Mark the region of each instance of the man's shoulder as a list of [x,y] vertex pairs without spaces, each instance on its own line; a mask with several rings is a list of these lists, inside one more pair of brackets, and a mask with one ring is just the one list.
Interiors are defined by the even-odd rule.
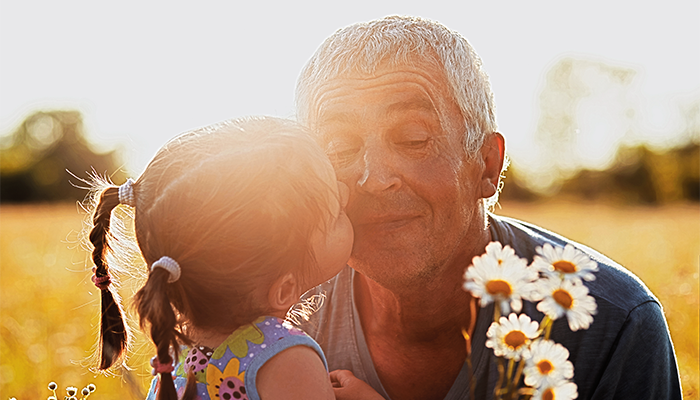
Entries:
[[[503,245],[511,245],[519,256],[531,260],[536,253],[536,248],[546,243],[556,246],[572,245],[585,253],[598,264],[599,269],[595,274],[595,280],[584,282],[591,295],[595,298],[597,307],[593,322],[587,330],[572,332],[565,322],[554,323],[551,338],[568,349],[570,353],[569,360],[573,363],[575,370],[574,380],[578,387],[579,398],[605,397],[626,398],[676,398],[680,390],[676,363],[666,321],[660,303],[639,278],[619,264],[595,250],[535,225],[509,218],[492,216],[490,227],[495,240],[501,241]],[[523,308],[530,315],[541,317],[534,304],[526,303]],[[633,388],[645,388],[639,392]],[[644,364],[642,370],[636,367]]]
[[533,224],[507,217],[490,215],[490,229],[494,240],[498,240],[504,245],[510,245],[520,257],[527,258],[529,263],[537,253],[537,248],[546,243],[556,246],[563,247],[570,244],[585,254],[598,264],[599,269],[595,274],[596,279],[585,283],[590,292],[597,300],[607,302],[610,307],[617,308],[626,314],[642,304],[650,301],[659,304],[658,300],[638,277],[627,269],[603,254],[585,245],[581,244]]

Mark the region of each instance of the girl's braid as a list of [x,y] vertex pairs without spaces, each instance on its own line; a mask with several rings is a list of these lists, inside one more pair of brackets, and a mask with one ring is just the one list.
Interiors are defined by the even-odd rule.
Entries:
[[[170,302],[168,292],[168,280],[170,276],[169,272],[161,268],[155,268],[149,275],[147,282],[135,295],[134,303],[140,317],[140,325],[142,330],[149,333],[153,342],[156,346],[156,358],[154,362],[161,366],[171,366],[179,350],[178,339],[188,341],[177,329],[178,321]],[[164,368],[160,371],[156,367],[156,372],[160,373],[160,388],[158,394],[158,400],[171,399],[177,399],[177,396],[171,374],[172,369]]]
[[107,238],[110,227],[111,212],[119,203],[118,187],[110,187],[103,191],[93,217],[93,228],[90,233],[89,238],[94,247],[92,258],[95,266],[94,271],[95,275],[93,279],[101,292],[101,316],[100,349],[101,356],[99,370],[107,369],[116,363],[122,356],[126,347],[127,339],[127,334],[121,309],[109,287],[111,280],[108,266],[105,259],[106,252],[110,250]]

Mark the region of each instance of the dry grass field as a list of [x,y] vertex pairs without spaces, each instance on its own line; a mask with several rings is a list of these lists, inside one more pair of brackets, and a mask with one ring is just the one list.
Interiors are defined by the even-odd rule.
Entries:
[[[97,375],[86,367],[95,365],[88,360],[95,343],[99,320],[99,292],[90,280],[91,261],[87,252],[80,247],[79,241],[84,215],[77,205],[18,206],[0,206],[0,400],[15,396],[18,400],[47,398],[51,393],[46,387],[52,380],[59,384],[58,398],[63,398],[66,386],[74,386],[80,389],[93,382],[98,388],[90,399],[143,399],[151,377],[147,361],[152,355],[152,350],[140,344],[135,347],[136,356],[130,361],[131,371],[123,371],[120,377]],[[130,295],[127,291],[121,290],[123,298]]]
[[[80,248],[78,241],[83,218],[75,205],[46,205],[42,206],[0,206],[0,400],[15,396],[18,400],[47,398],[50,394],[46,386],[51,380],[59,383],[59,399],[67,386],[85,387],[89,382],[98,385],[92,399],[142,398],[151,377],[147,361],[152,351],[141,339],[129,363],[133,369],[115,377],[97,375],[81,364],[91,353],[98,323],[99,294],[90,281],[88,254]],[[544,204],[504,203],[498,213],[530,221],[596,248],[627,267],[643,279],[664,305],[679,361],[685,399],[698,399],[698,343],[700,228],[700,207],[696,204],[667,206],[662,208],[618,207],[610,205],[555,202]],[[130,291],[124,287],[122,295],[129,298]]]

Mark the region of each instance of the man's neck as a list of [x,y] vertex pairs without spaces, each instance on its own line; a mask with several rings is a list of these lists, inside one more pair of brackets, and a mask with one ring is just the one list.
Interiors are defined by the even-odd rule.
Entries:
[[455,268],[452,274],[447,274],[437,279],[413,285],[400,291],[387,289],[361,274],[356,274],[355,287],[355,297],[359,315],[366,335],[380,333],[392,336],[399,340],[426,342],[436,340],[447,331],[469,326],[471,318],[469,307],[471,296],[462,289],[463,273],[468,264],[464,264],[460,269]]
[[[474,256],[482,254],[490,236],[486,230],[486,235],[474,244],[473,248],[463,252],[461,256],[455,257],[434,276],[418,279],[413,283],[389,289],[361,274],[357,273],[354,287],[355,301],[367,345],[379,378],[390,397],[405,399],[442,399],[448,393],[459,373],[466,357],[466,343],[461,333],[462,329],[469,330],[474,327],[477,315],[471,312],[475,299],[467,292],[462,289],[464,271]],[[426,379],[433,383],[429,388],[424,385]]]
[[433,275],[415,278],[413,282],[397,284],[390,288],[385,287],[360,273],[356,275],[355,288],[355,300],[362,325],[366,335],[371,335],[376,332],[395,335],[400,339],[422,341],[430,341],[446,330],[458,329],[469,326],[471,318],[469,304],[472,299],[471,295],[462,289],[464,272],[471,262],[474,256],[481,255],[490,239],[490,233],[487,229],[482,231],[479,239],[470,241],[472,245],[466,248],[454,257]]

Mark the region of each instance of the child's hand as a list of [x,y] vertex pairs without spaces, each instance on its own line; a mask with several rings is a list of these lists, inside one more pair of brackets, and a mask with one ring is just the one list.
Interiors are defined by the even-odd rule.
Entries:
[[358,399],[369,400],[384,400],[384,398],[376,392],[373,388],[363,381],[355,377],[351,371],[347,370],[336,370],[329,373],[334,392],[337,400],[354,400]]

